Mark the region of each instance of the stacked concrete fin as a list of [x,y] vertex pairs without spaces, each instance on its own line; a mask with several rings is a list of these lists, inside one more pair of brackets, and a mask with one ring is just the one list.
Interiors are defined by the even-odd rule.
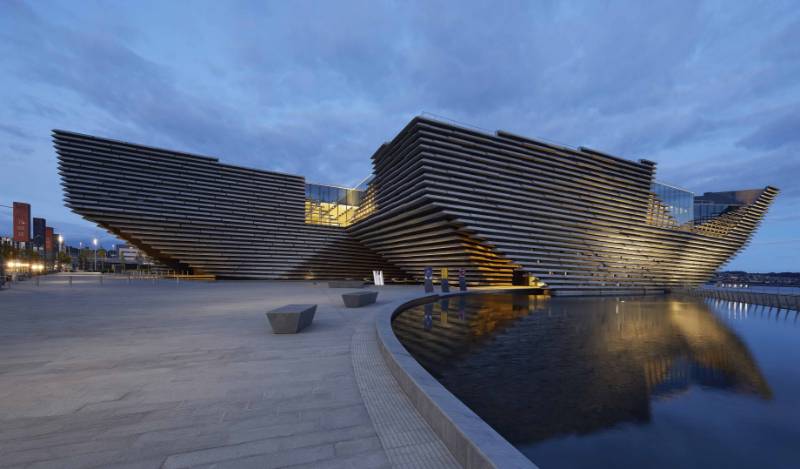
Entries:
[[352,238],[341,228],[304,223],[305,181],[303,177],[221,164],[214,158],[148,147],[56,130],[53,134],[67,207],[172,268],[215,275],[221,278],[299,279],[371,278],[371,270],[383,268],[387,279],[405,276],[402,272]]
[[418,116],[392,141],[382,146],[373,156],[375,213],[348,229],[355,237],[399,267],[420,278],[424,266],[466,268],[470,282],[482,284],[508,284],[516,268],[547,284],[552,291],[564,293],[632,293],[691,286],[707,281],[711,274],[746,245],[778,190],[767,186],[754,202],[721,219],[714,226],[668,227],[653,223],[653,196],[651,189],[655,174],[655,163],[622,159],[584,148],[574,149],[537,141],[500,131],[489,134]]

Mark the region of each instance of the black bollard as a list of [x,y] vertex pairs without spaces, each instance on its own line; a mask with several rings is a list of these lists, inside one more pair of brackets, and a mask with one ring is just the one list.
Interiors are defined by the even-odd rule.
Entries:
[[432,267],[426,267],[424,273],[424,285],[425,293],[433,293],[434,289],[433,290],[432,275]]

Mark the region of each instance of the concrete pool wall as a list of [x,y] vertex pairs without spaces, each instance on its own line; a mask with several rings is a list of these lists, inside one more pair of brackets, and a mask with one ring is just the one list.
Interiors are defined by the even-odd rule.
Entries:
[[[500,435],[427,372],[409,353],[396,336],[392,328],[392,319],[408,308],[440,299],[463,295],[527,291],[524,289],[506,289],[476,290],[471,292],[422,296],[397,306],[379,311],[376,317],[376,328],[380,350],[392,374],[415,407],[441,439],[458,462],[466,468],[534,468],[538,467]],[[530,290],[539,292],[538,288]]]

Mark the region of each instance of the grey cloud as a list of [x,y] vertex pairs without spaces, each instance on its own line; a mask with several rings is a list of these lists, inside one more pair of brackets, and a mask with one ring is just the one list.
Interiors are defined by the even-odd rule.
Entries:
[[679,180],[685,187],[694,188],[700,192],[760,188],[769,185],[777,187],[781,190],[779,198],[797,205],[800,201],[800,187],[796,182],[800,169],[800,159],[793,156],[800,152],[800,146],[796,146],[768,152],[755,156],[748,153],[728,153],[714,154],[705,161],[683,167],[679,170],[670,172],[670,181]]
[[13,144],[9,144],[8,146],[10,150],[16,154],[15,157],[20,157],[20,155],[29,155],[33,154],[34,150],[30,147],[25,145]]
[[62,119],[66,116],[63,111],[37,97],[25,95],[18,95],[10,104],[10,108],[16,116],[23,117],[30,117],[57,120],[55,119]]
[[22,139],[26,139],[32,137],[21,128],[17,126],[6,124],[0,124],[0,132],[4,133],[8,135]]
[[[105,124],[109,127],[98,131],[102,134],[126,140],[131,139],[113,132],[128,124],[133,124],[144,143],[177,145],[181,149],[219,156],[241,164],[264,166],[263,160],[270,161],[269,169],[299,172],[306,165],[312,175],[322,176],[313,165],[303,164],[304,159],[325,156],[325,146],[334,140],[334,134],[325,131],[331,127],[317,118],[309,119],[302,125],[279,125],[273,128],[250,125],[237,110],[211,98],[192,95],[182,89],[168,69],[147,59],[115,40],[107,38],[99,42],[92,36],[76,31],[48,25],[33,15],[27,15],[32,30],[48,29],[57,39],[59,47],[51,47],[53,39],[31,38],[25,41],[29,58],[22,72],[28,78],[76,93],[88,104],[107,111],[121,125]],[[363,172],[368,172],[368,164],[363,166]]]
[[800,142],[800,103],[798,103],[794,111],[774,118],[770,121],[764,124],[755,131],[739,141],[738,145],[751,150],[772,150],[783,146],[790,143],[796,143]]

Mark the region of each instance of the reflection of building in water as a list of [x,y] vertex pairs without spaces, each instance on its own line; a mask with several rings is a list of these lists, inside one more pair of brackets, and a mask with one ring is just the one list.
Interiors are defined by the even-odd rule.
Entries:
[[446,324],[440,321],[440,305],[433,305],[431,331],[422,329],[422,307],[406,311],[394,320],[394,329],[401,341],[417,360],[459,398],[512,443],[534,442],[557,435],[593,432],[625,422],[646,423],[650,418],[650,401],[683,392],[692,384],[770,399],[771,391],[745,344],[702,303],[660,299],[620,302],[610,299],[537,299],[529,304],[518,295],[513,303],[503,303],[511,295],[498,295],[482,305],[471,299],[463,300],[463,319],[459,319],[457,297],[450,301]]
[[[503,294],[499,295],[482,295],[486,300],[480,304],[469,300],[464,296],[453,297],[442,299],[438,304],[430,303],[411,309],[396,317],[393,323],[394,330],[403,343],[429,371],[447,366],[455,356],[469,352],[474,345],[490,338],[491,334],[530,312],[531,305],[535,305],[546,301],[546,296],[535,296]],[[426,332],[435,328],[435,333],[420,334],[420,325]]]

